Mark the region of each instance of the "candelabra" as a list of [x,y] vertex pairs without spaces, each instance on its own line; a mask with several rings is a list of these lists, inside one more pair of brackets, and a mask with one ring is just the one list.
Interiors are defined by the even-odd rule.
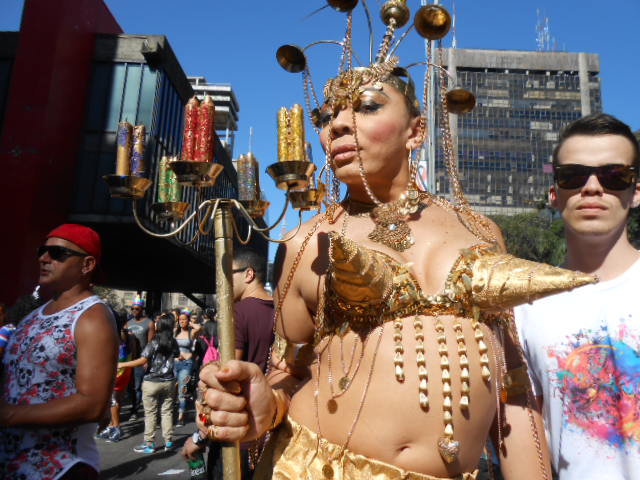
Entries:
[[[108,175],[103,178],[108,185],[112,197],[133,199],[133,215],[138,226],[146,233],[157,238],[168,238],[175,237],[194,221],[197,225],[192,242],[199,236],[213,233],[214,237],[216,277],[215,289],[218,303],[218,331],[221,360],[225,362],[235,358],[235,336],[233,312],[232,262],[234,236],[244,245],[250,241],[252,234],[257,233],[268,241],[279,243],[285,242],[296,234],[302,224],[302,211],[320,207],[324,193],[324,187],[319,181],[317,189],[313,184],[312,175],[316,168],[312,161],[300,160],[279,161],[268,167],[267,171],[279,188],[286,191],[286,200],[281,213],[273,225],[261,228],[254,219],[264,215],[269,206],[268,202],[257,197],[249,200],[239,200],[232,198],[210,198],[203,201],[185,218],[190,203],[178,201],[168,201],[153,203],[152,210],[162,219],[180,223],[168,233],[156,233],[145,227],[140,220],[135,202],[142,198],[153,182],[138,175]],[[208,161],[168,161],[167,166],[173,171],[179,184],[199,189],[214,185],[224,166]],[[238,442],[223,446],[224,480],[239,480],[241,476]],[[267,234],[281,223],[290,204],[299,211],[298,226],[288,238],[274,239]],[[247,237],[242,239],[233,213],[234,209],[249,225]]]

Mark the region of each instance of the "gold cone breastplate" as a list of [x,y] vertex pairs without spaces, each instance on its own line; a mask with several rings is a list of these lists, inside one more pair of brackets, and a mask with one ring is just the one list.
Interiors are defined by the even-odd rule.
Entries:
[[385,254],[363,246],[336,232],[329,232],[330,246],[330,265],[326,277],[324,309],[319,318],[319,338],[332,334],[344,335],[350,330],[363,336],[384,322],[412,315],[451,315],[470,318],[477,317],[479,311],[494,312],[503,310],[553,294],[573,289],[597,281],[595,276],[521,259],[508,254],[498,253],[494,246],[482,244],[462,250],[448,274],[443,291],[435,295],[425,295],[408,267]]

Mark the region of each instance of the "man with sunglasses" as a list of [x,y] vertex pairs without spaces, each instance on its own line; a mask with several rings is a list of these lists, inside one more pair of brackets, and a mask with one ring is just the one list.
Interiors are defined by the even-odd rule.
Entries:
[[93,278],[101,258],[101,241],[96,232],[82,225],[64,224],[51,231],[37,253],[41,291],[50,298],[48,302],[27,315],[17,326],[7,345],[3,361],[2,395],[0,410],[0,479],[97,479],[99,468],[98,452],[93,437],[98,422],[107,410],[116,370],[118,345],[114,319],[108,307],[92,291]]
[[561,480],[593,479],[640,480],[640,303],[638,297],[640,282],[640,252],[631,245],[627,237],[627,219],[630,209],[640,205],[640,188],[638,184],[640,149],[629,127],[610,115],[594,114],[578,120],[566,127],[553,154],[554,182],[549,194],[551,204],[560,211],[565,224],[567,253],[563,267],[599,275],[599,283],[547,298],[516,309],[516,316],[535,392],[542,404],[555,472]]

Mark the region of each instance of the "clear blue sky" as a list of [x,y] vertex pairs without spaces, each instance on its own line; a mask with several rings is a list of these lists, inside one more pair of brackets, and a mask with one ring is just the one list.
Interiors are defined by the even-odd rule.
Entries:
[[[234,0],[225,2],[217,0],[105,0],[126,34],[165,34],[187,75],[204,75],[209,81],[231,83],[240,104],[240,129],[236,137],[236,155],[248,150],[249,126],[254,128],[253,149],[263,168],[276,160],[276,113],[279,107],[303,102],[301,76],[285,72],[275,62],[275,50],[283,43],[306,44],[319,39],[341,39],[344,32],[344,15],[328,8],[305,20],[305,16],[325,4],[324,0]],[[550,18],[551,34],[556,38],[559,49],[571,52],[587,52],[600,54],[603,109],[625,121],[635,130],[640,129],[640,105],[639,99],[640,71],[638,29],[640,25],[640,0],[543,0],[533,1],[511,0],[459,0],[455,2],[458,48],[536,50],[537,9]],[[337,67],[337,46],[321,46],[310,51],[309,58],[317,89],[321,90],[324,81]],[[1,0],[0,5],[0,30],[18,30],[23,0]],[[422,44],[416,34],[411,34],[400,50],[402,62],[407,63],[420,60]],[[272,205],[270,217],[275,220],[282,204],[282,193],[271,187],[272,182],[265,174],[261,180]],[[355,36],[364,40],[367,28],[359,6],[354,26]],[[308,137],[313,143],[316,164],[321,165],[323,160],[315,135],[309,125]],[[382,34],[381,24],[375,11],[376,45]],[[359,41],[356,46],[361,56],[365,56],[365,41]],[[370,9],[378,10],[382,0],[369,0]],[[443,4],[453,12],[453,0],[443,0]],[[414,11],[419,5],[419,0],[408,0]],[[444,46],[450,46],[452,35],[444,39]],[[287,226],[292,227],[296,219],[290,215]],[[421,74],[414,69],[414,77]]]

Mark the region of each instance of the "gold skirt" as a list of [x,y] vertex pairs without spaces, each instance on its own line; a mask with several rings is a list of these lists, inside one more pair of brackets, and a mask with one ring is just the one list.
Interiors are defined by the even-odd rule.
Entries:
[[413,480],[475,480],[478,472],[464,473],[450,479],[445,479],[424,474],[406,471],[398,467],[351,452],[318,436],[315,432],[287,417],[271,439],[254,474],[254,480],[296,480],[300,479],[319,480],[388,480],[392,479]]

